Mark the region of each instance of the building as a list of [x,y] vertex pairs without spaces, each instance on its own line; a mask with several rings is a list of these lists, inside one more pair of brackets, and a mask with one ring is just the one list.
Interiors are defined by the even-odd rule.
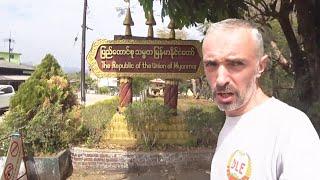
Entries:
[[10,63],[9,60],[9,53],[7,52],[0,52],[0,84],[9,84],[13,86],[15,90],[18,90],[19,85],[28,79],[31,75],[35,68],[32,66],[21,64],[21,54],[19,53],[10,53]]
[[19,53],[15,53],[11,52],[10,55],[10,62],[9,59],[9,53],[7,52],[0,52],[0,60],[4,60],[8,62],[16,64],[20,64],[20,60],[21,54]]
[[116,78],[106,78],[108,77],[101,78],[97,77],[93,72],[93,71],[90,70],[89,73],[89,77],[94,80],[98,82],[97,83],[98,88],[103,87],[117,87],[118,85],[118,79]]

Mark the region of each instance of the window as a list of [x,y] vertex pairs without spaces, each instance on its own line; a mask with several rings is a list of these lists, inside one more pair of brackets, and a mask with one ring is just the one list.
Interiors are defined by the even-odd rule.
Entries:
[[11,87],[5,87],[1,89],[0,90],[0,91],[4,92],[4,94],[10,93],[14,92],[13,91]]

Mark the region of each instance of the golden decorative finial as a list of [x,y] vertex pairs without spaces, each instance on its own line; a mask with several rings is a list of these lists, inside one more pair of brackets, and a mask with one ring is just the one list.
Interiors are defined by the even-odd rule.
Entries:
[[132,36],[131,30],[131,26],[135,25],[134,24],[134,23],[131,16],[130,5],[130,1],[127,2],[129,2],[127,11],[125,19],[123,23],[123,25],[127,26],[126,27],[125,34],[127,36]]
[[176,28],[175,23],[173,19],[171,19],[169,24],[168,27],[170,30],[171,28],[170,32],[169,39],[175,39],[175,30]]
[[154,37],[153,26],[157,24],[156,23],[153,15],[153,11],[152,10],[148,12],[148,18],[145,24],[149,26],[148,29],[148,37],[154,38],[152,37]]

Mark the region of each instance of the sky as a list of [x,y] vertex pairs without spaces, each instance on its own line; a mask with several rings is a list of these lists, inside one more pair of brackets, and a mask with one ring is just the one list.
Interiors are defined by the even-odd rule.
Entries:
[[[25,64],[35,65],[39,64],[46,54],[50,53],[55,56],[61,66],[65,68],[69,67],[80,69],[81,59],[81,29],[83,9],[83,0],[0,0],[0,51],[8,51],[8,42],[6,41],[10,36],[15,42],[13,45],[13,52],[22,53],[21,62]],[[86,56],[94,40],[103,39],[113,40],[114,35],[124,35],[125,27],[123,24],[124,16],[120,16],[116,9],[118,7],[126,7],[129,5],[122,0],[88,0],[87,27],[94,29],[86,32]],[[139,0],[131,0],[131,8],[134,25],[131,27],[133,36],[147,36],[148,27],[145,24],[145,20],[143,10],[138,1]],[[163,23],[160,16],[161,8],[159,1],[154,3],[154,13],[157,24],[154,28],[155,36],[157,29],[162,29],[168,25],[169,21],[167,17]],[[184,30],[188,33],[188,39],[202,39],[201,34],[193,28]],[[78,37],[77,41],[74,40]]]

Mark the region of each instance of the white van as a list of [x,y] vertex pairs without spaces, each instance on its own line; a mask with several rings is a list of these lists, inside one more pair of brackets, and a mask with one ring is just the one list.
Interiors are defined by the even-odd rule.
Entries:
[[15,93],[15,91],[12,85],[0,85],[0,110],[3,110],[8,108],[9,106],[10,99]]

